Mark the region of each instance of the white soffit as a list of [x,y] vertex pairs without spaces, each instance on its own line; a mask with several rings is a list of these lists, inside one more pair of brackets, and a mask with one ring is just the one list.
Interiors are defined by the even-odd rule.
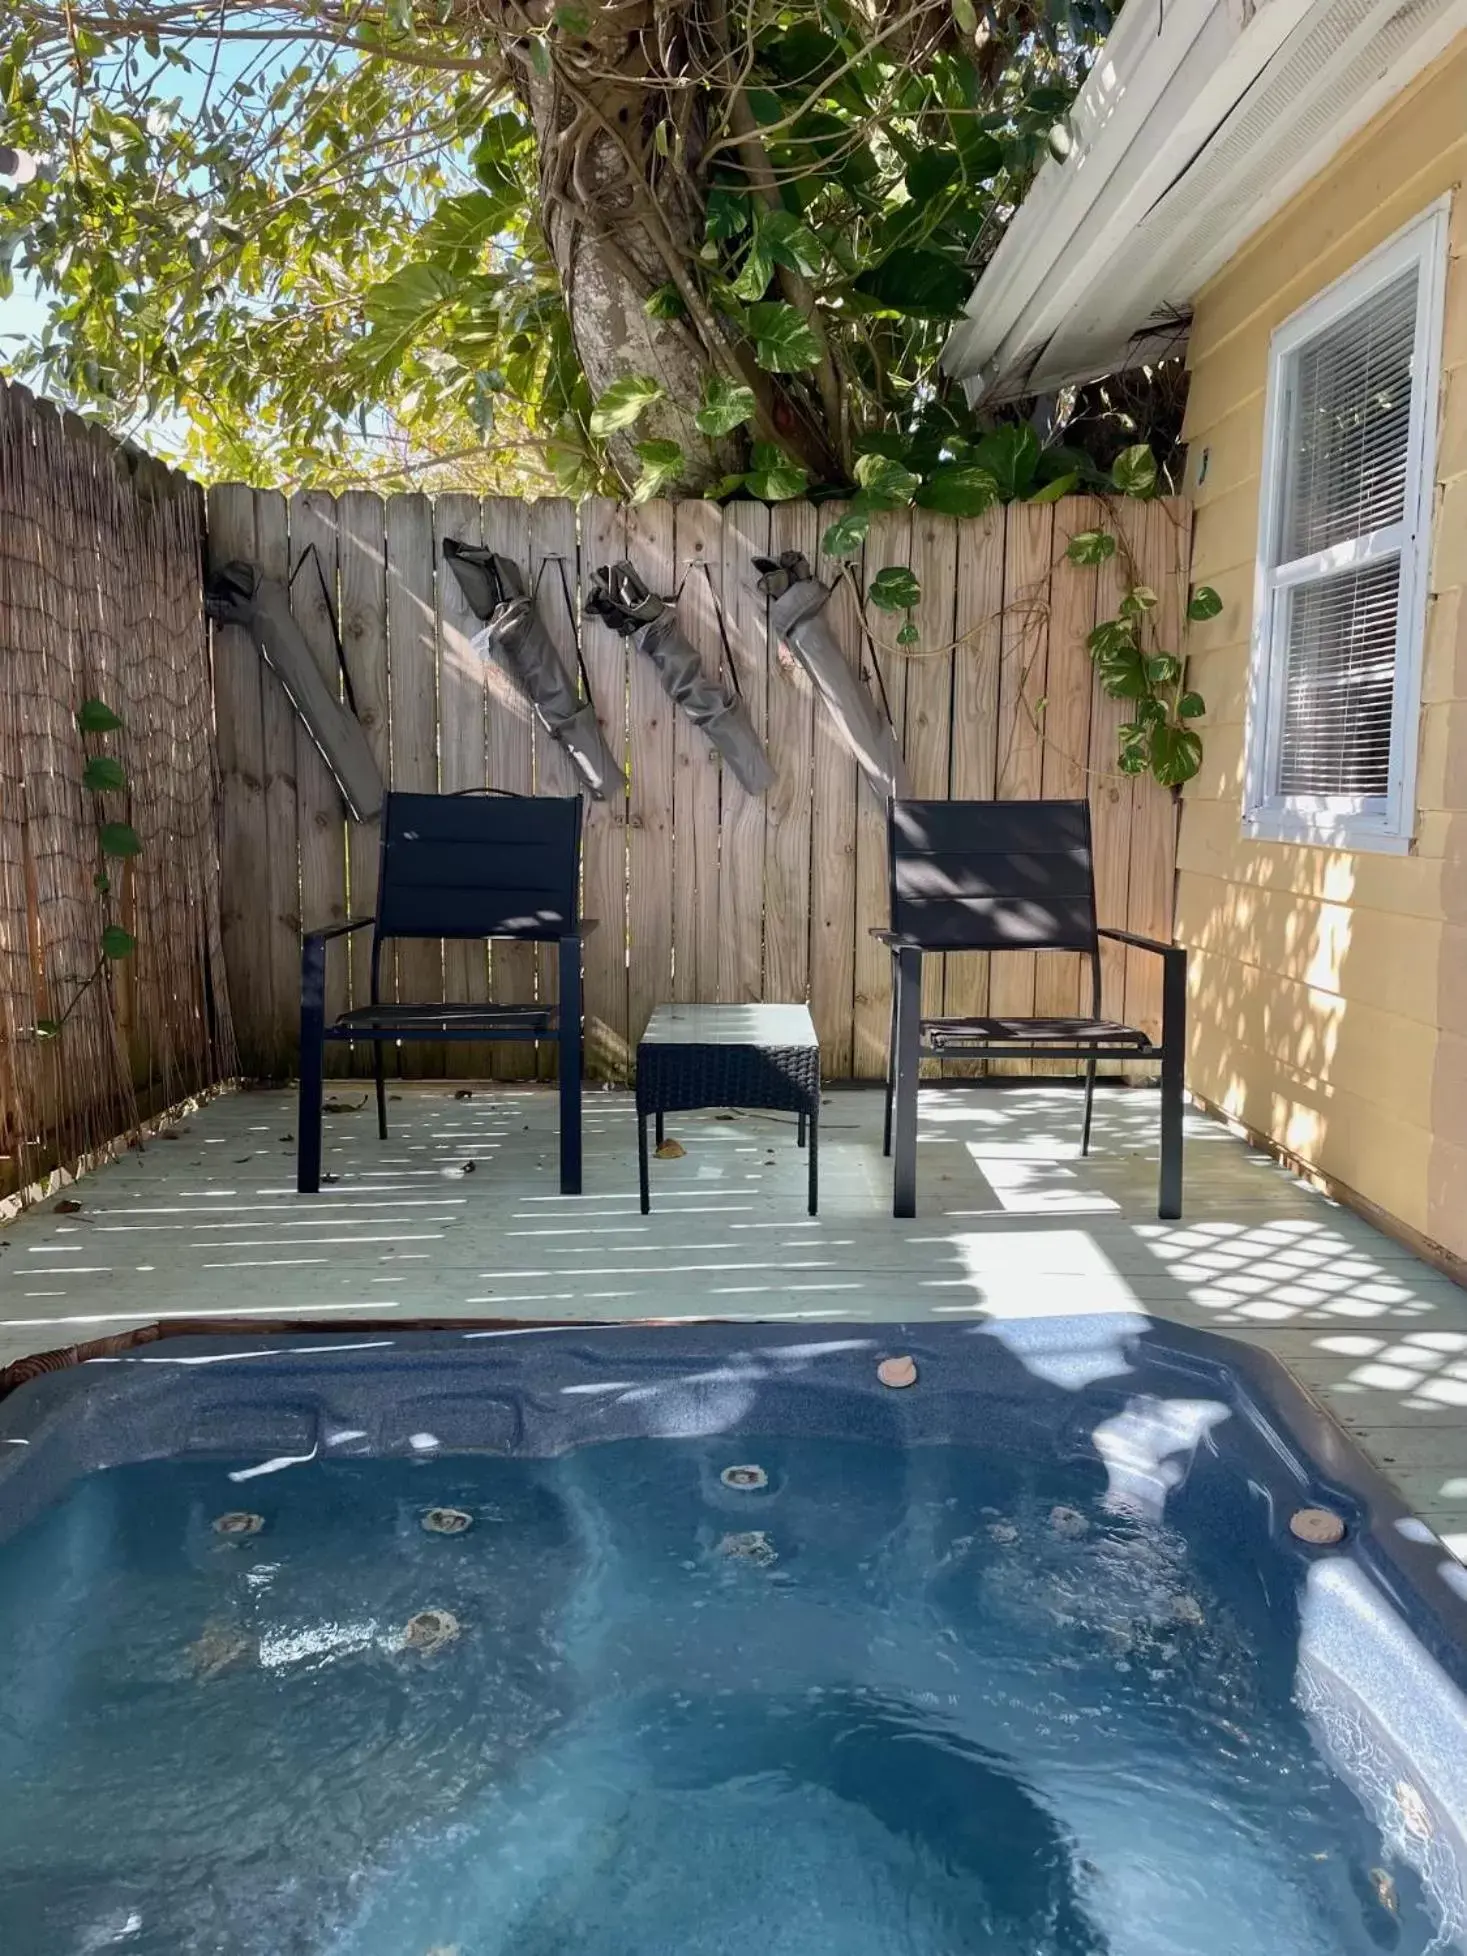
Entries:
[[1368,120],[1467,28],[1467,0],[1129,0],[1072,112],[1073,148],[1065,162],[1045,165],[985,271],[943,355],[944,370],[964,381],[971,399],[1044,392],[1180,348],[1185,317],[1198,290]]

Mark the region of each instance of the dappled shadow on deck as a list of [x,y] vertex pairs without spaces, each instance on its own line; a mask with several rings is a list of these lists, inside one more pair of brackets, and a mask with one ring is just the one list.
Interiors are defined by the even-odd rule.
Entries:
[[1101,1092],[1094,1154],[1078,1158],[1079,1096],[1065,1086],[926,1090],[921,1101],[919,1218],[892,1220],[888,1166],[880,1157],[880,1095],[833,1092],[823,1108],[821,1215],[807,1218],[792,1116],[695,1114],[668,1120],[683,1156],[653,1163],[653,1214],[637,1212],[634,1114],[625,1094],[587,1095],[585,1195],[557,1194],[555,1097],[538,1089],[407,1089],[391,1105],[393,1138],[379,1144],[367,1094],[338,1081],[326,1120],[326,1185],[316,1198],[293,1193],[295,1107],[287,1094],[233,1095],[68,1192],[82,1207],[60,1214],[51,1202],[9,1226],[0,1260],[0,1361],[160,1319],[432,1320],[724,1316],[827,1319],[964,1318],[1128,1311],[1218,1328],[1270,1348],[1354,1430],[1432,1525],[1467,1547],[1467,1295],[1351,1213],[1320,1197],[1203,1116],[1189,1116],[1186,1218],[1165,1224],[1155,1217],[1157,1096],[1146,1089]]

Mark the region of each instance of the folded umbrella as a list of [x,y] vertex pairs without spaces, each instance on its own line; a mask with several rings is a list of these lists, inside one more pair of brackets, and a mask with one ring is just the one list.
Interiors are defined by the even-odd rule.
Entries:
[[808,562],[799,552],[785,551],[778,559],[754,558],[755,568],[761,572],[757,588],[773,600],[772,616],[776,631],[811,679],[846,750],[853,756],[879,802],[910,797],[912,790],[904,759],[889,719],[845,657],[825,611],[832,591],[812,574]]
[[292,704],[322,754],[340,790],[349,815],[359,823],[376,820],[384,797],[384,784],[364,731],[354,712],[334,695],[321,673],[292,612],[287,584],[242,561],[211,570],[205,588],[206,611],[213,621],[237,625],[247,630],[265,661],[276,672]]
[[471,641],[480,656],[493,659],[530,703],[548,732],[566,751],[593,800],[626,791],[626,776],[606,743],[591,699],[580,700],[574,679],[544,627],[516,563],[491,551],[445,538],[442,552],[475,615],[488,623]]
[[718,684],[704,675],[700,657],[683,634],[672,606],[649,590],[630,562],[622,561],[595,571],[586,597],[586,609],[633,643],[653,662],[665,692],[707,736],[749,795],[764,796],[775,781],[775,773],[744,705],[735,692]]

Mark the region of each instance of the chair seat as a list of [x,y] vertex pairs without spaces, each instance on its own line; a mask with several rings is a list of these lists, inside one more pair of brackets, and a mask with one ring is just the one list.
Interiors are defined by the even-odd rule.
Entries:
[[326,1030],[328,1038],[355,1032],[441,1030],[521,1033],[534,1030],[553,1030],[557,1015],[554,1007],[532,1004],[520,1006],[485,1003],[401,1003],[385,1001],[377,1005],[356,1008],[340,1015]]
[[928,1047],[935,1052],[956,1045],[1003,1043],[1031,1045],[1087,1045],[1137,1049],[1150,1047],[1150,1039],[1145,1032],[1116,1022],[1080,1017],[972,1017],[962,1018],[922,1019],[922,1031]]

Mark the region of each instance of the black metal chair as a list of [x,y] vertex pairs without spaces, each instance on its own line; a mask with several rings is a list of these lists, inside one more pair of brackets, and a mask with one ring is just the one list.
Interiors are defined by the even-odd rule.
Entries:
[[[891,929],[872,932],[893,951],[893,1011],[888,1060],[884,1153],[895,1151],[893,1215],[904,1219],[916,1214],[917,1097],[921,1059],[1073,1059],[1086,1065],[1081,1155],[1089,1153],[1096,1065],[1101,1056],[1159,1063],[1161,1071],[1161,1158],[1158,1215],[1178,1219],[1182,1208],[1182,1136],[1187,952],[1180,946],[1097,925],[1089,807],[1086,801],[898,801],[888,803]],[[925,952],[1069,951],[1089,956],[1092,1000],[1090,1017],[921,1017],[921,958]],[[1163,1032],[1158,1045],[1143,1031],[1102,1017],[1100,938],[1155,953],[1163,959]]]
[[[388,1138],[383,1046],[403,1040],[545,1039],[559,1044],[560,1184],[563,1195],[581,1193],[581,943],[597,925],[578,920],[581,800],[491,794],[436,795],[392,792],[383,801],[377,914],[308,934],[303,944],[297,1186],[302,1194],[319,1191],[324,1047],[327,1041],[372,1042],[380,1138]],[[381,946],[394,938],[504,939],[559,946],[559,1004],[427,1003],[381,1002],[379,986]],[[326,943],[372,924],[369,1002],[326,1024],[324,999]]]

